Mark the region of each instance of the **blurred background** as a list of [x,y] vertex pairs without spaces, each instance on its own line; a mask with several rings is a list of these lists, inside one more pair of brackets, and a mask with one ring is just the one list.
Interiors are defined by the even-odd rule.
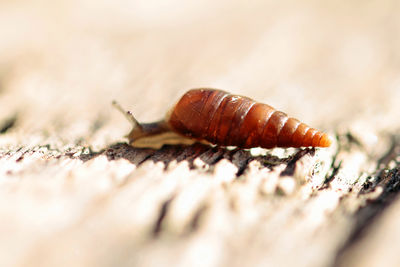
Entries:
[[[333,133],[341,129],[355,128],[374,134],[399,128],[400,80],[400,37],[399,0],[341,1],[332,0],[324,1],[263,1],[259,0],[243,1],[223,0],[219,1],[139,0],[134,1],[48,0],[27,1],[19,0],[2,0],[0,7],[0,121],[14,121],[18,128],[13,130],[20,132],[19,144],[38,144],[49,143],[56,146],[77,143],[98,148],[119,140],[129,129],[129,125],[122,116],[111,107],[110,103],[114,99],[130,110],[142,121],[151,121],[160,118],[187,89],[199,87],[213,87],[248,96],[271,105],[311,125]],[[15,139],[2,138],[0,145],[15,145]]]
[[[292,266],[324,266],[335,261],[340,249],[347,249],[345,242],[351,236],[357,209],[369,201],[360,198],[345,214],[341,197],[353,190],[357,195],[356,180],[377,169],[376,162],[370,164],[371,151],[379,150],[395,156],[399,148],[376,145],[378,140],[388,140],[385,136],[398,134],[400,127],[400,1],[396,0],[286,0],[274,1],[204,0],[200,1],[162,0],[0,0],[0,266],[143,266],[163,266],[171,262],[178,266],[244,266],[262,266],[285,262]],[[275,192],[278,183],[294,188],[299,181],[277,175],[285,164],[272,168],[248,164],[245,151],[233,152],[232,161],[224,159],[214,164],[216,171],[206,172],[175,163],[168,149],[155,152],[125,148],[127,157],[110,159],[107,155],[113,144],[122,141],[131,126],[110,104],[114,99],[133,112],[140,121],[148,122],[161,118],[186,90],[199,87],[215,87],[267,103],[312,126],[333,134],[352,133],[362,145],[343,149],[337,159],[345,163],[329,166],[336,150],[317,150],[315,158],[306,154],[305,159],[315,163],[304,166],[306,175],[316,177],[314,183],[323,183],[328,170],[317,172],[325,166],[340,169],[334,180],[336,188],[309,189],[307,195],[284,196]],[[372,237],[371,248],[361,251],[355,259],[363,267],[373,258],[381,262],[399,255],[392,239],[396,226],[394,222]],[[227,155],[210,149],[203,154],[217,161]],[[246,169],[237,180],[235,175],[241,163]],[[165,170],[162,160],[178,165]],[[183,160],[188,150],[178,148]],[[383,245],[381,250],[375,250],[375,244]]]

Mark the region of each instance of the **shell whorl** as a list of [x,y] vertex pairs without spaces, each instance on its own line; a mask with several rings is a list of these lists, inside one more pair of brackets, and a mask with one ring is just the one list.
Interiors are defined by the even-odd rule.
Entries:
[[167,122],[174,131],[185,136],[207,141],[214,144],[225,146],[236,146],[242,148],[261,147],[265,148],[282,147],[329,147],[332,141],[330,136],[306,125],[296,119],[288,117],[285,113],[278,111],[269,105],[256,102],[249,98],[230,94],[224,91],[212,89],[192,89],[182,96],[171,112]]

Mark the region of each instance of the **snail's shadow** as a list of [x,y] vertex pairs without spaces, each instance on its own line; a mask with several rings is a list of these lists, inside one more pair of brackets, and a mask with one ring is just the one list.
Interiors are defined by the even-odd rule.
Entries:
[[223,147],[213,147],[205,144],[197,143],[190,145],[165,145],[159,149],[139,148],[132,147],[126,143],[115,143],[97,152],[93,151],[89,153],[80,155],[79,158],[85,162],[101,155],[106,156],[109,161],[121,159],[125,159],[137,166],[138,166],[149,160],[155,163],[162,162],[166,168],[173,162],[178,163],[182,161],[187,161],[190,168],[194,169],[198,166],[200,162],[209,166],[213,166],[223,159],[227,160],[236,166],[238,170],[237,174],[238,176],[242,174],[250,162],[254,161],[258,161],[260,166],[270,168],[282,164],[287,165],[280,175],[293,175],[296,167],[296,162],[304,156],[308,154],[312,156],[316,153],[314,148],[296,149],[294,153],[286,157],[279,157],[268,153],[261,155],[252,155],[251,150],[237,149],[227,149]]

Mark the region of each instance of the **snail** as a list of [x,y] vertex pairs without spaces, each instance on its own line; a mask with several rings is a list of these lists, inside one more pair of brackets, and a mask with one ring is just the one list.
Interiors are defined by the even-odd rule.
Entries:
[[330,147],[333,138],[327,134],[310,127],[296,119],[290,117],[285,113],[281,112],[266,104],[259,103],[247,97],[235,95],[221,90],[205,88],[188,90],[162,120],[151,123],[139,123],[130,111],[125,112],[120,105],[113,101],[114,106],[126,115],[129,121],[134,125],[127,137],[131,146],[145,147],[158,142],[171,144],[182,143],[190,144],[197,141],[222,146],[235,146],[239,148],[247,148],[258,147],[265,148],[284,147]]

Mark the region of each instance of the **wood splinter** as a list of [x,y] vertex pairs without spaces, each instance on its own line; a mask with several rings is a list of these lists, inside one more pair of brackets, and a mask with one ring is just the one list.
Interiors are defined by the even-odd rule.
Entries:
[[159,147],[163,144],[176,144],[180,143],[189,144],[198,141],[223,146],[235,146],[239,148],[245,148],[260,147],[264,148],[283,147],[329,147],[332,142],[332,137],[292,118],[268,105],[256,102],[249,98],[230,94],[224,91],[213,89],[205,88],[201,89],[193,89],[184,94],[174,107],[167,114],[164,119],[151,123],[139,123],[130,111],[125,111],[117,102],[113,101],[113,106],[123,113],[132,124],[133,128],[127,136],[130,145],[140,147]]

